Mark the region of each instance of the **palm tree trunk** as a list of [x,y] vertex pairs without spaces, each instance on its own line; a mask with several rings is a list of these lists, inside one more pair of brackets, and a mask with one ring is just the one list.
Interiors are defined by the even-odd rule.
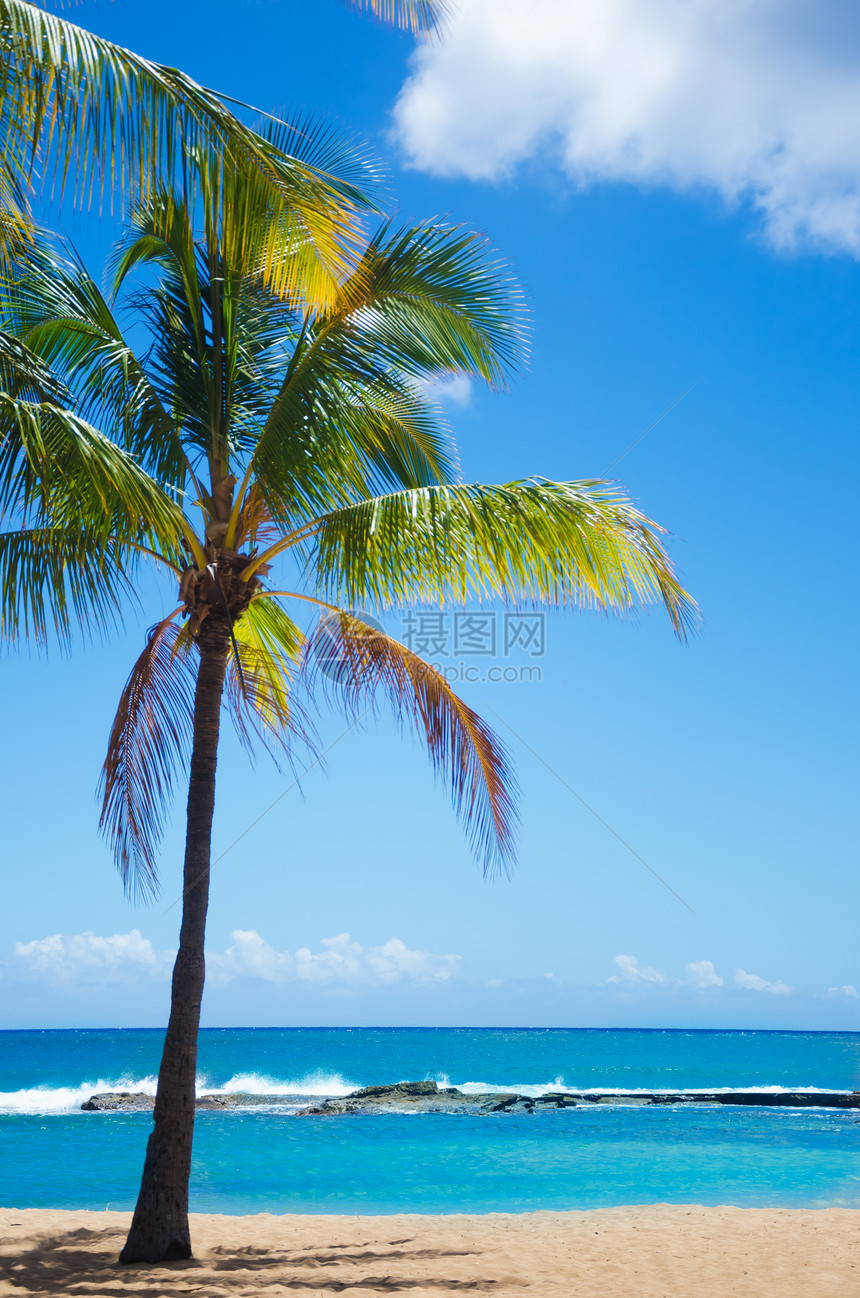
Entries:
[[160,1262],[191,1257],[191,1245],[188,1220],[188,1195],[195,1110],[195,1090],[198,1032],[204,980],[204,939],[209,890],[210,851],[221,702],[230,633],[225,622],[213,616],[205,619],[198,637],[200,660],[195,696],[193,739],[189,786],[182,918],[179,946],[173,973],[170,1017],[163,1048],[154,1113],[154,1128],[149,1138],[140,1190],[130,1232],[119,1259],[121,1263]]

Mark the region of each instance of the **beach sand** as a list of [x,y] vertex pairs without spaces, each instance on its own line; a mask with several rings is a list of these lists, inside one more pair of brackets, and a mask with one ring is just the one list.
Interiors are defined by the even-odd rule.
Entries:
[[130,1215],[111,1211],[0,1210],[0,1295],[120,1295],[162,1298],[193,1294],[203,1298],[348,1294],[354,1296],[401,1294],[416,1298],[459,1293],[610,1298],[835,1298],[860,1293],[860,1212],[845,1209],[772,1210],[658,1205],[580,1212],[431,1216],[194,1216],[191,1225],[197,1259],[161,1267],[120,1268],[115,1262]]

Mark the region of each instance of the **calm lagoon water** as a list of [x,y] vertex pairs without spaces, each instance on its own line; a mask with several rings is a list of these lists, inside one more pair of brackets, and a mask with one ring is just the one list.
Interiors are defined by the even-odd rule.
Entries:
[[[199,1091],[248,1091],[281,1098],[253,1111],[201,1112],[197,1121],[192,1201],[194,1210],[225,1212],[475,1212],[581,1208],[662,1201],[751,1206],[860,1206],[860,1111],[720,1107],[575,1109],[530,1115],[388,1115],[297,1119],[294,1111],[304,1103],[370,1084],[428,1077],[467,1089],[515,1089],[537,1094],[546,1089],[860,1088],[860,1033],[828,1033],[471,1029],[209,1029],[201,1034]],[[4,1204],[17,1207],[131,1208],[151,1122],[148,1115],[83,1113],[78,1106],[93,1090],[153,1090],[162,1037],[156,1030],[0,1032],[0,1149]]]

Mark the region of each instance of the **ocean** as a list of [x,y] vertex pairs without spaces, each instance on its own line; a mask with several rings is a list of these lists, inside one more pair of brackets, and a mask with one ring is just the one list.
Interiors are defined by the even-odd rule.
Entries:
[[[191,1209],[225,1213],[443,1213],[581,1209],[660,1202],[771,1207],[860,1206],[860,1111],[808,1108],[591,1106],[521,1115],[397,1114],[297,1119],[296,1108],[367,1085],[428,1078],[466,1090],[511,1090],[538,1095],[546,1090],[860,1089],[860,1033],[513,1029],[222,1029],[201,1031],[198,1091],[239,1091],[280,1098],[253,1109],[199,1112],[196,1126]],[[81,1112],[80,1105],[92,1092],[115,1089],[153,1092],[163,1034],[154,1030],[45,1031],[0,1031],[0,1150],[3,1206],[114,1209],[133,1208],[151,1117],[147,1114]]]

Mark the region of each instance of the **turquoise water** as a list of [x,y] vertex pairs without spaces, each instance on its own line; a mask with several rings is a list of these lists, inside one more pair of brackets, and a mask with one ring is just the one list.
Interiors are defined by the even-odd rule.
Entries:
[[[199,1090],[240,1090],[287,1097],[260,1109],[201,1113],[197,1120],[192,1205],[198,1212],[444,1212],[584,1208],[659,1201],[750,1206],[860,1206],[860,1112],[817,1109],[590,1107],[528,1115],[383,1115],[327,1119],[294,1117],[301,1103],[373,1083],[428,1077],[467,1089],[559,1089],[860,1088],[860,1034],[568,1030],[373,1029],[220,1030],[201,1033]],[[150,1121],[149,1115],[82,1113],[79,1103],[96,1089],[153,1090],[162,1034],[133,1031],[0,1032],[0,1149],[4,1205],[129,1209],[133,1204]]]

